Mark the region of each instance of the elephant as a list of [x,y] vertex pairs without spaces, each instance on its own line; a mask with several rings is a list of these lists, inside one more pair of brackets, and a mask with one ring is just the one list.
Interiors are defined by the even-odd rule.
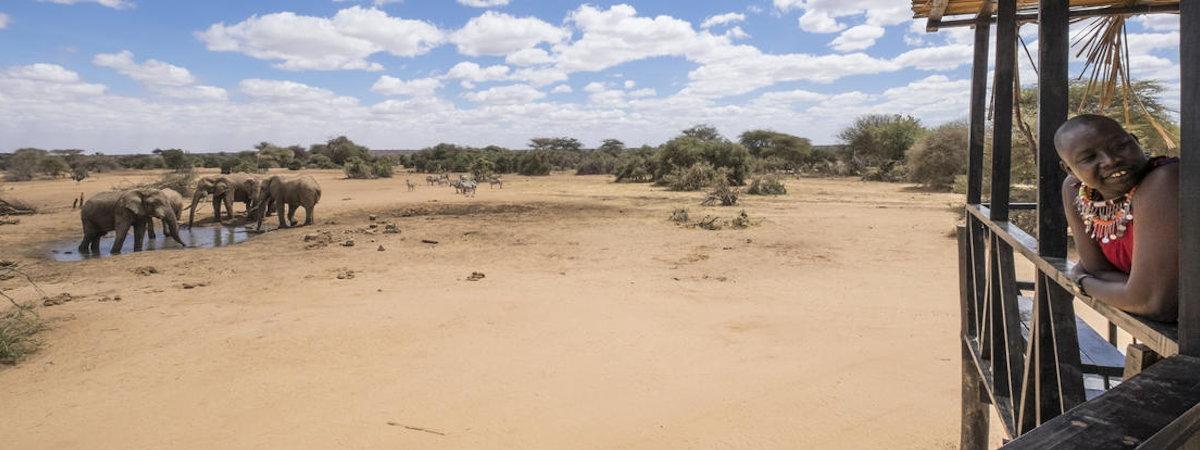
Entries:
[[[182,195],[170,188],[163,188],[161,191],[174,213],[177,224],[181,217],[184,200]],[[153,219],[150,217],[146,217],[146,230],[149,239],[156,239],[153,224]],[[162,227],[164,236],[170,236],[167,222],[163,220]]]
[[177,218],[168,198],[161,190],[144,188],[121,191],[113,191],[100,193],[87,200],[81,208],[81,219],[84,235],[83,239],[79,246],[80,253],[88,253],[99,254],[99,239],[109,231],[116,231],[116,236],[110,252],[114,254],[120,253],[130,227],[134,227],[134,251],[140,251],[142,247],[143,233],[149,217],[156,217],[166,222],[167,234],[182,246],[187,247],[179,237]]
[[[189,208],[189,220],[187,224],[189,228],[193,226],[196,204],[205,196],[210,194],[213,198],[213,214],[217,221],[221,221],[221,204],[225,205],[229,219],[233,219],[233,202],[245,202],[248,218],[254,208],[254,201],[257,197],[261,180],[254,176],[243,174],[232,174],[227,175],[203,177],[199,180]],[[229,195],[230,191],[234,195]]]
[[[302,205],[306,212],[305,225],[312,225],[314,217],[314,206],[319,202],[321,195],[321,190],[319,185],[313,177],[307,175],[289,179],[277,175],[269,178],[261,183],[257,200],[257,230],[261,230],[264,217],[269,213],[269,209],[272,204],[278,216],[280,229],[296,225],[295,213]],[[287,208],[287,215],[286,220],[284,208],[285,204]]]

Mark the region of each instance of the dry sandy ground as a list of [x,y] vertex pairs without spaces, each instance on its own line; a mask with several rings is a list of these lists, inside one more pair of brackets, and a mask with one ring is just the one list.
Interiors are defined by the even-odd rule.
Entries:
[[[16,367],[0,368],[0,434],[5,448],[945,448],[958,445],[959,369],[956,251],[948,233],[954,224],[953,195],[912,192],[901,185],[818,179],[788,180],[789,195],[776,198],[744,197],[742,208],[700,207],[698,193],[672,193],[644,185],[614,184],[606,177],[509,177],[503,190],[482,186],[476,198],[457,197],[449,187],[427,187],[421,174],[407,175],[422,186],[407,193],[403,173],[391,180],[346,181],[336,172],[315,172],[324,190],[314,227],[273,231],[225,248],[159,250],[81,262],[55,262],[46,257],[53,244],[80,239],[79,220],[68,201],[81,190],[90,194],[147,176],[133,171],[85,180],[6,184],[3,193],[33,202],[48,212],[0,228],[0,258],[18,260],[51,296],[65,291],[81,299],[39,310],[51,323],[43,349]],[[749,228],[714,231],[677,226],[667,218],[675,207],[687,207],[693,219],[709,214],[731,217],[743,208],[757,224]],[[357,245],[307,249],[303,236],[323,230]],[[400,234],[366,234],[369,213],[399,226]],[[23,301],[41,297],[17,279],[0,283]],[[140,266],[155,266],[160,274],[138,275]],[[353,279],[335,278],[349,269]]]

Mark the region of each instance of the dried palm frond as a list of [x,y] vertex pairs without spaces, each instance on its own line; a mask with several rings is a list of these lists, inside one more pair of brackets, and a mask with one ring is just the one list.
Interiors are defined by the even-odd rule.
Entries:
[[1088,79],[1083,99],[1075,110],[1083,113],[1093,95],[1098,96],[1095,112],[1102,112],[1119,101],[1126,125],[1132,124],[1132,106],[1138,107],[1169,149],[1176,149],[1177,145],[1166,130],[1154,117],[1139,97],[1135,95],[1130,76],[1128,64],[1130,58],[1126,30],[1126,21],[1128,14],[1097,17],[1071,45],[1080,48],[1075,56],[1086,56],[1085,65],[1079,76],[1080,80],[1086,75]]

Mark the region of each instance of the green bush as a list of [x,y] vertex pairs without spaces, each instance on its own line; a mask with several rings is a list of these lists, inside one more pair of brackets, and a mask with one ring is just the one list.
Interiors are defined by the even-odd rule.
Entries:
[[786,187],[778,177],[773,175],[766,175],[768,176],[758,177],[752,180],[751,184],[747,191],[748,195],[783,195],[787,193]]
[[301,161],[297,159],[293,159],[288,163],[287,167],[289,170],[296,171],[300,170],[305,166]]
[[381,158],[372,165],[373,176],[381,178],[389,178],[393,177],[394,169],[392,161],[386,158]]
[[518,172],[520,175],[533,176],[542,176],[549,175],[551,171],[551,166],[547,160],[546,156],[540,152],[531,152],[521,156],[518,165]]
[[682,136],[671,140],[661,146],[654,158],[655,162],[654,181],[665,185],[665,177],[681,169],[687,169],[700,162],[704,162],[716,169],[725,169],[725,174],[730,184],[739,186],[744,184],[750,169],[750,156],[747,150],[740,145],[722,139],[705,140],[690,136]]
[[617,171],[618,159],[607,152],[594,151],[584,157],[577,168],[576,175],[604,175],[613,174]]
[[314,154],[309,160],[309,166],[313,168],[324,169],[336,169],[341,168],[327,156],[322,154]]
[[342,167],[345,173],[347,178],[354,179],[370,179],[375,178],[373,167],[371,164],[357,157],[351,157],[345,161]]
[[651,170],[647,167],[648,159],[632,155],[623,157],[619,161],[614,172],[616,176],[615,182],[647,182],[651,181]]
[[490,177],[495,174],[496,164],[485,157],[481,156],[472,161],[468,171],[472,174],[474,180],[486,180]]
[[714,185],[721,178],[721,174],[709,164],[705,162],[697,162],[687,169],[677,168],[663,178],[662,183],[666,185],[670,190],[677,191],[698,191]]
[[240,159],[236,161],[231,169],[231,173],[258,173],[259,169],[258,162],[250,159]]
[[966,123],[960,122],[951,122],[935,128],[909,149],[906,155],[906,165],[909,171],[908,176],[910,180],[934,189],[949,190],[955,183],[955,177],[965,172],[966,153],[969,131]]

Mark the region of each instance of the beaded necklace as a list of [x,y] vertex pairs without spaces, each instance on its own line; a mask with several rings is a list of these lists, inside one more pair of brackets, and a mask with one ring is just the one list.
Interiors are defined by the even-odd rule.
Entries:
[[1132,213],[1132,200],[1136,187],[1132,189],[1122,197],[1106,200],[1094,200],[1094,190],[1081,183],[1075,205],[1084,222],[1086,233],[1105,244],[1118,239],[1124,235],[1129,223],[1134,217]]

